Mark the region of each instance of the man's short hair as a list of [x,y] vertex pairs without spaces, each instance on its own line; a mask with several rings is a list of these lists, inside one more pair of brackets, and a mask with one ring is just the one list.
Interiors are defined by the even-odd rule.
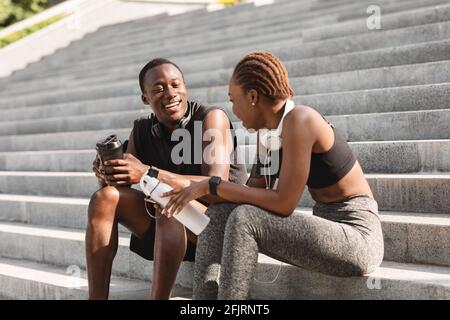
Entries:
[[141,70],[139,74],[139,83],[141,90],[142,93],[144,93],[144,88],[143,81],[144,83],[144,78],[147,72],[148,71],[153,68],[159,66],[163,64],[170,64],[177,68],[180,72],[184,81],[184,77],[183,73],[179,67],[173,62],[167,59],[163,58],[155,58],[146,64]]

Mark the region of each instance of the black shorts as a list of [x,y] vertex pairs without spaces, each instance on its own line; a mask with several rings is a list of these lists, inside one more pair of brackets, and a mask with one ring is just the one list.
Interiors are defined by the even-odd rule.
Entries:
[[[154,252],[155,230],[155,222],[152,218],[152,220],[149,227],[145,235],[144,240],[139,238],[133,234],[131,235],[130,244],[130,249],[131,251],[148,260],[153,261]],[[185,256],[182,261],[194,261],[195,257],[196,245],[187,240],[187,248]]]

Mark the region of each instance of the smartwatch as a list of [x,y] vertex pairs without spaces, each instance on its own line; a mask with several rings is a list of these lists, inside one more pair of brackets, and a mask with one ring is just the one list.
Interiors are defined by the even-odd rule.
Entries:
[[158,178],[159,173],[159,169],[154,166],[151,166],[149,170],[147,171],[147,175],[154,178]]
[[209,188],[210,194],[215,195],[217,195],[217,187],[220,183],[221,181],[221,177],[217,176],[212,176],[209,180]]

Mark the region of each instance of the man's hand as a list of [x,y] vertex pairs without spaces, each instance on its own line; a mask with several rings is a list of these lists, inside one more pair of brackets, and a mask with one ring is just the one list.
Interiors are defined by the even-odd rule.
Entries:
[[142,176],[147,173],[147,172],[150,167],[144,164],[138,159],[131,154],[125,152],[124,159],[110,160],[105,162],[103,171],[106,182],[108,186],[125,186],[139,183]]
[[104,176],[102,173],[103,167],[97,154],[94,161],[93,160],[93,165],[92,169],[96,176],[98,180],[99,186],[102,188],[106,186],[107,186]]

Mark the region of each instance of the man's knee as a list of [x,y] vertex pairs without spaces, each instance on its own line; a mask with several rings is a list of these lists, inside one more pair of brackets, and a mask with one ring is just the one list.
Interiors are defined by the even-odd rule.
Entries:
[[91,197],[90,203],[99,204],[104,203],[108,203],[117,202],[119,199],[120,194],[117,188],[109,186],[107,186],[96,191]]
[[120,197],[120,193],[118,189],[114,187],[108,186],[98,190],[92,195],[90,200],[88,214],[91,220],[96,214],[105,211],[101,209],[104,209],[110,211],[108,207],[118,203]]

